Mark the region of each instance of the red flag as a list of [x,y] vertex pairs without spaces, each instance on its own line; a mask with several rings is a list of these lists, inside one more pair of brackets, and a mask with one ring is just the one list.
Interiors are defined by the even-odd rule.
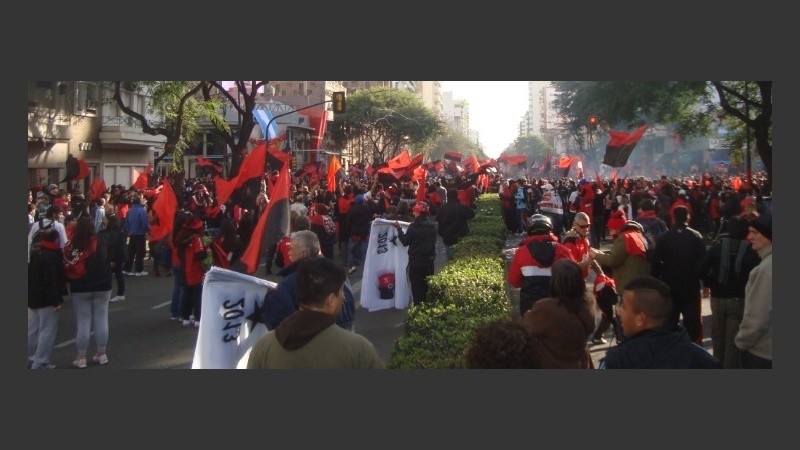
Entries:
[[453,151],[449,151],[444,153],[444,158],[452,161],[459,162],[463,159],[463,155],[461,153]]
[[563,169],[568,168],[569,168],[576,158],[577,157],[570,157],[564,156],[560,158],[558,165],[558,167]]
[[323,148],[323,138],[325,134],[327,119],[327,111],[324,109],[310,109],[305,111],[309,118],[312,126],[315,130],[312,136],[311,148],[318,149]]
[[177,210],[177,198],[168,179],[166,177],[162,182],[161,191],[153,204],[152,208],[158,219],[158,223],[150,227],[150,237],[151,241],[156,241],[162,239],[172,231],[174,222],[174,217]]
[[333,155],[329,164],[327,178],[327,191],[334,192],[336,187],[336,174],[342,166],[337,157]]
[[97,176],[94,179],[90,187],[89,200],[95,200],[101,196],[105,191],[106,193],[107,188],[102,177]]
[[230,197],[233,191],[241,187],[249,180],[256,177],[261,177],[264,171],[266,152],[266,142],[261,142],[249,153],[245,157],[237,175],[230,180],[225,180],[220,177],[215,178],[215,183],[217,199],[217,204],[225,204]]
[[146,189],[148,185],[149,181],[149,176],[147,172],[140,172],[134,168],[132,168],[133,174],[135,178],[135,183],[130,187],[137,189]]
[[622,167],[626,165],[629,156],[635,146],[642,137],[647,127],[646,124],[629,133],[611,130],[608,131],[611,139],[606,146],[606,153],[602,163],[614,167]]
[[75,181],[78,181],[87,177],[90,173],[89,167],[88,166],[86,162],[82,159],[77,158],[78,163],[79,167],[79,171],[78,175],[75,179]]
[[426,185],[424,177],[423,178],[419,180],[419,184],[416,195],[416,200],[419,201],[424,200],[426,197]]
[[248,274],[255,273],[263,252],[275,245],[281,238],[289,233],[289,154],[283,154],[285,157],[284,162],[274,186],[270,201],[266,209],[262,212],[252,233],[252,237],[239,262],[233,270],[243,271]]
[[395,157],[387,161],[389,167],[394,170],[406,168],[411,160],[408,150],[404,150]]
[[477,159],[474,155],[472,155],[467,158],[463,165],[465,171],[469,173],[473,173],[477,172],[480,166]]
[[595,169],[596,177],[596,181],[599,187],[603,185],[602,179],[600,176],[598,171],[596,170]]
[[612,169],[611,176],[611,183],[614,184],[617,178],[617,171],[616,169]]
[[218,164],[212,161],[197,155],[196,160],[197,164],[202,167],[210,167],[214,170],[221,175],[222,173],[222,167]]

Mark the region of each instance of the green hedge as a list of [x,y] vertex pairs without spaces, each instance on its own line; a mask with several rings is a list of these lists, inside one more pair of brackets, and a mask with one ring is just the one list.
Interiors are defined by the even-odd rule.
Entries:
[[502,257],[505,235],[505,227],[500,214],[499,196],[495,194],[483,194],[477,201],[476,216],[470,223],[470,233],[452,247],[453,260],[429,279],[428,303],[410,307],[406,313],[405,334],[395,342],[387,368],[397,369],[465,369],[464,355],[473,339],[475,330],[486,322],[510,316],[510,304],[505,292],[505,265]]

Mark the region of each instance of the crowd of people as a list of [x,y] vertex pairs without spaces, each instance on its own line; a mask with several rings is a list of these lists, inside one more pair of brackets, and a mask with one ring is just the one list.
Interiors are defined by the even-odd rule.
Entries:
[[[523,237],[507,275],[510,285],[521,290],[519,316],[478,331],[468,358],[472,366],[592,368],[589,346],[608,343],[604,336],[612,326],[617,349],[604,367],[629,367],[645,363],[642,354],[628,359],[620,353],[652,330],[696,346],[701,343],[700,300],[709,290],[712,297],[714,357],[670,357],[649,367],[689,363],[693,366],[771,367],[771,199],[764,183],[737,185],[730,179],[635,179],[613,180],[510,178],[495,172],[482,184],[475,174],[448,176],[429,172],[427,179],[418,181],[369,177],[340,177],[334,189],[328,190],[324,180],[303,177],[291,178],[290,232],[266,252],[265,276],[277,266],[278,287],[268,292],[261,310],[252,317],[272,330],[256,345],[247,367],[383,367],[370,343],[355,334],[355,302],[348,276],[365,262],[371,221],[377,217],[393,221],[409,254],[407,273],[414,303],[427,302],[427,278],[434,273],[436,240],[441,237],[450,260],[450,247],[468,234],[478,195],[491,191],[500,195],[502,216],[509,233]],[[170,317],[185,327],[199,327],[203,277],[211,265],[233,268],[250,242],[255,224],[270,204],[268,174],[252,204],[231,200],[218,205],[213,171],[198,178],[173,183],[178,205],[170,232],[156,237],[151,232],[161,221],[152,206],[160,191],[116,186],[89,200],[78,188],[70,192],[54,184],[30,188],[28,200],[29,292],[28,327],[28,367],[48,369],[64,294],[74,306],[77,327],[75,368],[87,368],[87,359],[101,365],[108,363],[108,302],[125,301],[125,276],[173,276]],[[510,345],[496,340],[520,339],[512,348],[531,353],[517,356],[504,349],[506,364],[485,345]],[[339,345],[349,348],[322,359],[318,356]],[[593,271],[596,290],[585,289]],[[600,244],[611,242],[610,252],[600,252]],[[677,348],[696,353],[696,348],[682,344]],[[87,357],[92,335],[95,355]],[[603,313],[596,327],[595,308]],[[144,269],[147,259],[152,261],[151,273]],[[337,244],[341,261],[335,261],[334,249]]]

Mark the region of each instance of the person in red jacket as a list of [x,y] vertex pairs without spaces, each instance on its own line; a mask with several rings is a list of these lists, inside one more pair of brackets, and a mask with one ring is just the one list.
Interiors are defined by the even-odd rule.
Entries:
[[678,206],[685,206],[689,211],[691,216],[692,209],[687,197],[686,191],[682,189],[678,191],[678,196],[673,202],[670,207],[669,212],[669,226],[672,227],[675,223],[674,216],[673,216],[675,208]]
[[208,257],[208,248],[203,239],[204,223],[199,217],[193,217],[184,224],[176,240],[176,246],[184,276],[183,296],[181,304],[182,325],[187,326],[192,326],[199,328],[201,309],[202,284],[206,270],[201,263]]
[[524,239],[515,253],[507,276],[509,284],[513,287],[520,289],[519,309],[521,317],[531,308],[537,300],[548,296],[551,273],[551,268],[554,262],[561,259],[568,259],[575,261],[569,249],[558,242],[558,238],[553,233],[553,227],[549,217],[539,214],[535,214],[529,219],[530,224],[527,230],[528,237]]

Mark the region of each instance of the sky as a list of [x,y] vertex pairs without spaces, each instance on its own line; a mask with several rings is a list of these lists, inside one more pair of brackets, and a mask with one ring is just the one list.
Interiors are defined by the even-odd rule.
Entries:
[[442,92],[453,92],[453,100],[466,100],[469,104],[469,127],[479,133],[479,140],[482,145],[487,156],[495,158],[518,137],[519,124],[528,107],[528,81],[441,81]]

